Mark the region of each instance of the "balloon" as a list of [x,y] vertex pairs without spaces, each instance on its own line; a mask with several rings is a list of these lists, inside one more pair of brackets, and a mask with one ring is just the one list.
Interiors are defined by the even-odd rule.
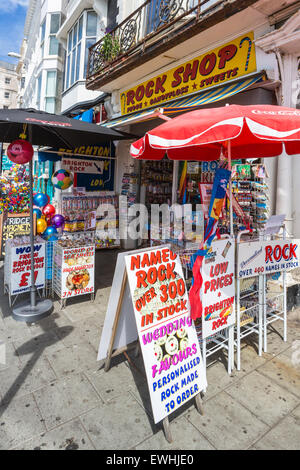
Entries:
[[49,238],[55,235],[57,235],[58,232],[57,231],[55,227],[51,226],[50,226],[44,231],[43,236],[44,237],[49,240]]
[[49,214],[49,216],[44,216],[46,217],[45,221],[46,220],[48,227],[52,225],[52,218]]
[[52,225],[56,227],[57,228],[59,228],[63,226],[65,222],[65,218],[60,214],[57,214],[52,217]]
[[28,142],[24,140],[16,140],[10,144],[7,150],[7,155],[10,160],[14,163],[19,164],[23,164],[27,163],[32,160],[32,159],[34,152],[32,145]]
[[47,216],[51,216],[55,215],[56,210],[55,209],[53,205],[49,204],[47,204],[44,208],[42,212],[44,216],[45,214],[46,218]]
[[39,234],[43,234],[44,232],[47,228],[47,222],[43,219],[41,218],[37,220],[37,233]]
[[53,242],[58,240],[58,236],[54,235],[53,235],[47,239],[49,240],[47,241]]
[[34,214],[36,214],[36,219],[40,219],[42,217],[42,213],[40,209],[36,208],[34,208],[33,211]]
[[37,193],[34,197],[33,201],[34,205],[35,205],[41,208],[47,205],[48,203],[48,199],[46,195],[42,193]]
[[53,174],[52,179],[52,183],[54,187],[61,190],[65,190],[72,186],[73,182],[73,177],[71,173],[66,170],[62,169],[60,169]]

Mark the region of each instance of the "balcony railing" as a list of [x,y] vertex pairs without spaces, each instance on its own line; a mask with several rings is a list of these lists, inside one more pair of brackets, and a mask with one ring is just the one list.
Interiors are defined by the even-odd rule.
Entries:
[[97,80],[102,77],[107,73],[117,64],[138,53],[144,52],[146,46],[153,46],[171,33],[183,30],[203,19],[232,0],[147,0],[136,10],[113,30],[109,32],[100,40],[90,48],[87,69],[87,87],[97,76]]

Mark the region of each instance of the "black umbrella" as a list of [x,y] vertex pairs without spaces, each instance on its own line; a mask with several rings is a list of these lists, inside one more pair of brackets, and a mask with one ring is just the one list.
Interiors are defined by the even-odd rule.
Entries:
[[[98,145],[103,142],[130,139],[134,137],[127,134],[109,129],[94,124],[90,124],[58,115],[37,111],[33,109],[13,109],[9,110],[0,110],[0,131],[1,141],[8,143],[18,139],[22,135],[26,135],[29,142],[33,145],[39,145],[55,147],[64,146],[71,148],[82,145]],[[52,302],[48,300],[37,301],[35,282],[34,277],[34,250],[33,205],[33,193],[32,160],[29,164],[30,182],[30,207],[31,229],[30,233],[31,253],[31,278],[30,301],[13,309],[13,317],[18,321],[35,322],[45,317],[51,313],[52,307]]]

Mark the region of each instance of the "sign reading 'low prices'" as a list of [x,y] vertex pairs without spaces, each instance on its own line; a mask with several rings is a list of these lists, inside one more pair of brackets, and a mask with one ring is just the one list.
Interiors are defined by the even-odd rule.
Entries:
[[249,33],[232,40],[232,41],[191,60],[181,65],[140,84],[133,88],[120,94],[121,109],[123,115],[155,106],[159,107],[163,103],[185,96],[189,94],[202,91],[210,87],[223,84],[237,78],[256,71],[256,58],[253,31]]
[[300,244],[300,240],[290,239],[286,240],[278,239],[280,240],[264,241],[260,241],[240,243],[238,246],[238,253],[237,274],[240,279],[257,276],[263,274],[269,274],[286,270],[298,268],[299,266],[300,253],[299,248]]
[[203,339],[213,335],[235,323],[235,291],[234,274],[235,270],[234,261],[234,254],[235,246],[233,240],[226,239],[213,242],[210,250],[203,262],[202,267],[202,275],[203,281],[201,293],[201,297],[203,310],[202,321]]
[[85,294],[92,294],[94,291],[94,271],[95,263],[94,259],[95,255],[95,249],[94,245],[90,246],[66,249],[63,250],[62,271],[61,299],[65,299]]
[[[10,267],[11,275],[9,276],[10,286],[10,291],[11,295],[16,295],[30,291],[31,283],[31,249],[30,245],[25,245],[16,247],[11,246],[11,263]],[[34,276],[37,289],[41,289],[45,287],[45,243],[35,243],[34,248]]]
[[191,319],[185,282],[179,258],[168,247],[128,256],[125,259],[138,333],[145,366],[155,423],[160,421],[206,388],[206,377],[199,345],[194,325]]

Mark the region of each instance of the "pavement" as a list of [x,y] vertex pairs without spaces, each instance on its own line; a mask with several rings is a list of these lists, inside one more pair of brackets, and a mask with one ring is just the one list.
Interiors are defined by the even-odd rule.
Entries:
[[[221,353],[214,357],[207,370],[208,388],[204,398],[204,416],[199,415],[192,400],[170,417],[173,444],[167,444],[161,425],[155,425],[151,415],[151,408],[141,357],[128,356],[129,361],[123,356],[113,359],[111,370],[106,374],[97,359],[97,352],[109,297],[117,251],[109,250],[97,253],[96,298],[93,304],[87,296],[68,301],[66,309],[61,311],[58,301],[54,302],[54,311],[51,316],[37,324],[28,326],[14,321],[11,316],[7,296],[2,295],[3,269],[0,270],[0,449],[81,450],[135,450],[262,449],[300,449],[300,312],[294,311],[289,315],[287,343],[282,341],[282,322],[275,322],[268,336],[268,352],[259,357],[256,342],[243,343],[241,372],[234,371],[230,377],[227,373],[226,357]],[[2,361],[4,347],[6,361]]]

